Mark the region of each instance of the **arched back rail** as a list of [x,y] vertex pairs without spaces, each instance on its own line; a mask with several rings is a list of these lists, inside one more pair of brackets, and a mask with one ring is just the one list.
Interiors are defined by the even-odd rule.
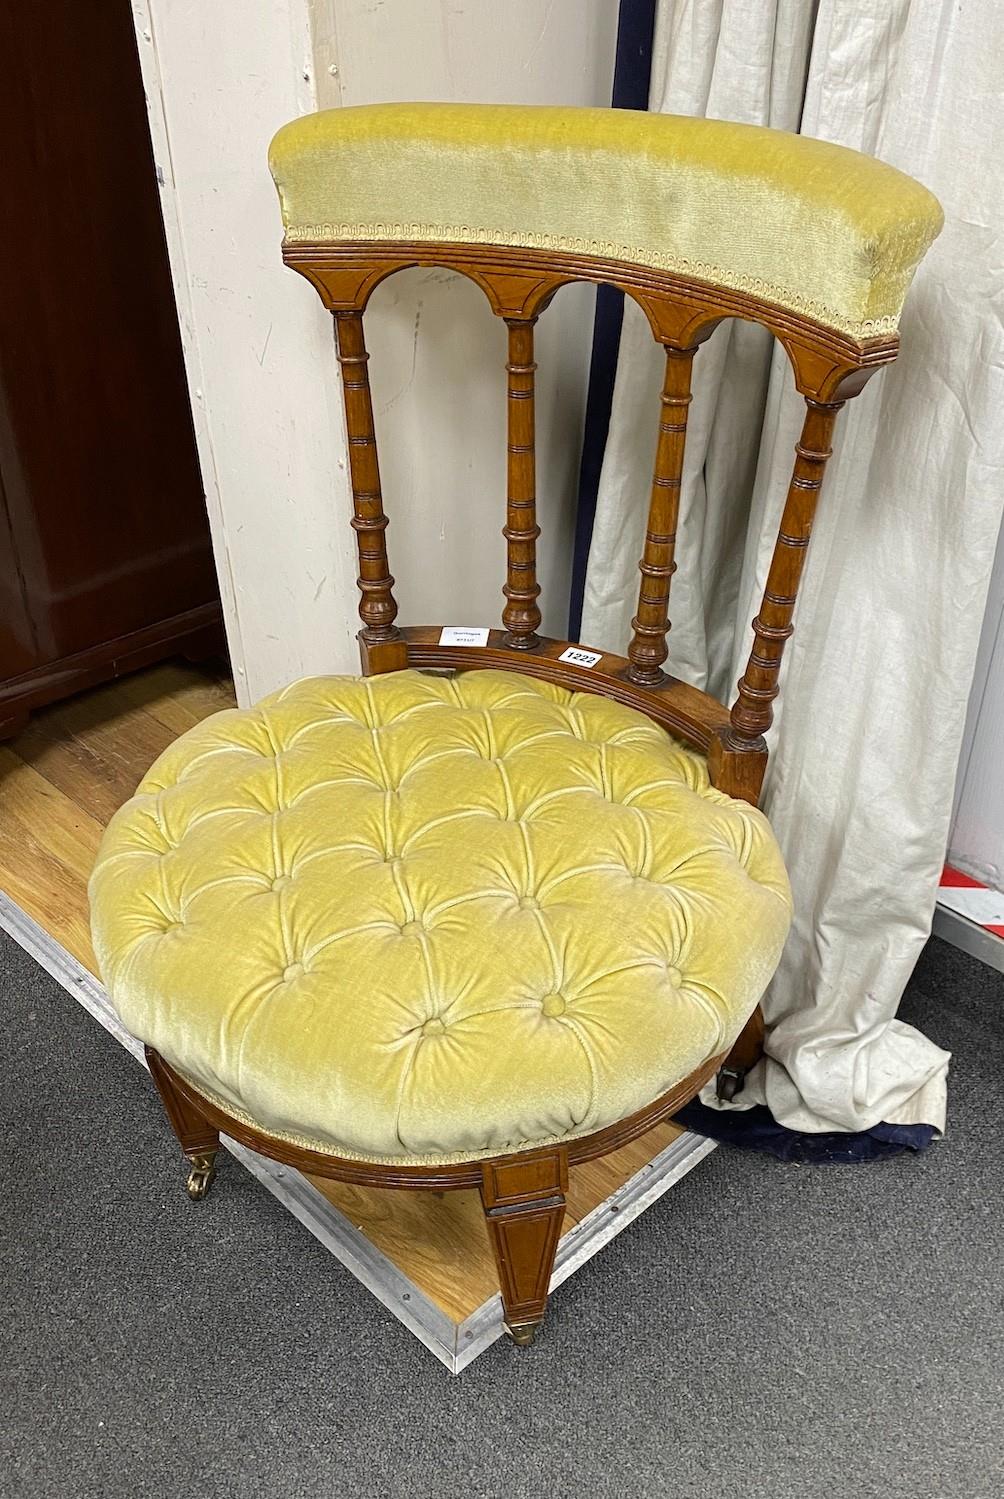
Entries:
[[[368,674],[412,666],[506,667],[627,702],[706,753],[715,785],[756,803],[768,757],[765,741],[837,413],[898,350],[896,319],[916,264],[940,227],[940,209],[929,193],[903,174],[854,152],[774,131],[616,111],[430,105],[369,107],[308,117],[281,130],[270,153],[286,225],[283,259],[313,285],[334,317],[342,376],[358,552],[362,658]],[[414,266],[446,267],[475,281],[507,328],[507,568],[501,626],[483,647],[443,644],[440,627],[399,628],[389,565],[362,317],[373,288],[394,272]],[[639,304],[666,356],[637,608],[625,657],[575,647],[539,636],[534,398],[534,325],[560,287],[573,281],[615,285]],[[742,318],[768,327],[786,351],[807,411],[763,598],[753,624],[754,644],[732,710],[667,674],[670,593],[693,366],[700,346],[724,318]],[[610,244],[608,224],[619,224],[624,244]]]

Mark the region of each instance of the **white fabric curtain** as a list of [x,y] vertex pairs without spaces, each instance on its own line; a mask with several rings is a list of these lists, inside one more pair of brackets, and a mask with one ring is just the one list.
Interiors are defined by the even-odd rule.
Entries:
[[[766,1055],[736,1105],[766,1102],[779,1122],[797,1130],[862,1130],[881,1122],[944,1124],[948,1055],[895,1017],[901,995],[927,936],[947,837],[956,765],[1004,493],[1004,342],[1001,324],[1004,9],[991,0],[858,0],[661,0],[649,108],[794,129],[871,153],[919,178],[941,198],[948,224],[918,275],[902,322],[902,356],[844,409],[821,501],[785,667],[763,804],[784,850],[796,901],[795,925],[779,972],[763,1002],[769,1031]],[[733,322],[720,328],[698,354],[671,607],[670,670],[730,703],[751,642],[750,624],[762,591],[804,409],[784,355],[761,329]],[[624,652],[636,595],[663,360],[643,317],[628,303],[587,575],[581,640]]]

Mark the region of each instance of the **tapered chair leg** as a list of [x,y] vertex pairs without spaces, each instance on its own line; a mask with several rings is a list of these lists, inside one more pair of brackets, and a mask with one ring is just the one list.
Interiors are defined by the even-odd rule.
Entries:
[[758,1004],[733,1046],[717,1075],[716,1087],[717,1097],[724,1101],[730,1101],[742,1091],[746,1075],[759,1060],[763,1053],[765,1026],[762,1010]]
[[565,1194],[568,1180],[567,1151],[557,1150],[535,1152],[507,1161],[488,1162],[484,1164],[481,1194],[488,1230],[498,1271],[506,1326],[518,1346],[528,1346],[544,1317],[554,1261],[565,1213]]
[[170,1123],[189,1162],[190,1169],[187,1181],[188,1196],[195,1200],[205,1197],[215,1175],[217,1154],[219,1147],[219,1131],[207,1122],[186,1097],[178,1089],[159,1055],[149,1047],[145,1047],[146,1059]]

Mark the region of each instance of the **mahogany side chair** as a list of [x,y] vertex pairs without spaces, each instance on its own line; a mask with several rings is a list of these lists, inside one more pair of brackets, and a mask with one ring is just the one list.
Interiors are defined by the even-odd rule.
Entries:
[[[890,166],[828,143],[744,125],[610,110],[427,104],[350,108],[300,118],[278,132],[269,155],[285,222],[284,261],[312,284],[335,319],[359,564],[362,675],[297,680],[249,709],[218,712],[164,752],[107,830],[90,885],[95,947],[111,999],[126,1026],[146,1043],[151,1072],[189,1165],[188,1193],[199,1199],[211,1183],[220,1133],[311,1174],[395,1190],[479,1190],[511,1335],[526,1345],[544,1316],[570,1167],[611,1152],[674,1113],[711,1079],[731,1098],[762,1049],[761,999],[789,932],[791,896],[780,852],[758,804],[780,668],[837,413],[898,350],[897,320],[915,268],[942,225],[939,205],[923,187]],[[500,628],[472,638],[440,624],[399,627],[390,571],[362,318],[370,293],[386,276],[409,266],[443,266],[474,280],[508,330],[507,574]],[[653,401],[654,471],[636,617],[624,657],[539,635],[534,440],[534,323],[563,284],[610,282],[640,304],[666,357],[662,396]],[[807,411],[747,665],[731,708],[666,673],[668,608],[693,361],[702,343],[728,317],[766,325],[784,347]]]

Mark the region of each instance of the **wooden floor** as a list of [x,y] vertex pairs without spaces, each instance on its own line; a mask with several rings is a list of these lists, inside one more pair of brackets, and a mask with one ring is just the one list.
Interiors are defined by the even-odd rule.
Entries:
[[39,711],[20,735],[0,744],[0,888],[91,972],[97,972],[90,941],[86,886],[102,832],[117,808],[129,797],[152,762],[175,738],[215,711],[236,705],[229,679],[201,667],[165,663]]
[[[103,829],[155,759],[179,735],[215,711],[235,705],[232,685],[226,677],[200,666],[165,663],[38,712],[20,735],[0,745],[0,888],[93,974],[97,972],[90,942],[86,886]],[[313,1184],[458,1325],[499,1289],[476,1192],[418,1193],[365,1189],[317,1179]],[[666,1122],[620,1151],[572,1169],[565,1232],[644,1166],[682,1132]]]
[[[474,1190],[444,1193],[384,1191],[311,1178],[313,1184],[458,1325],[500,1289],[487,1237],[479,1194]],[[570,1168],[563,1235],[629,1179],[683,1132],[667,1121],[620,1150],[601,1159]]]

